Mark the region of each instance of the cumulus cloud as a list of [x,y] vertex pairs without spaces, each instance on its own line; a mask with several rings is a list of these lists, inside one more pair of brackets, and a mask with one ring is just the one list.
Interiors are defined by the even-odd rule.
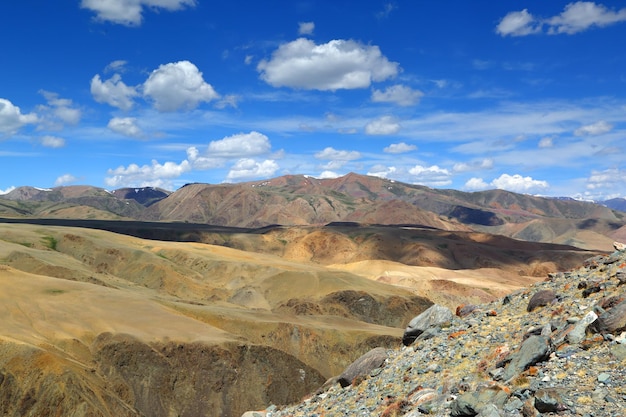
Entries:
[[341,176],[341,174],[332,171],[326,170],[322,172],[317,178],[322,179],[330,179],[337,178]]
[[322,151],[318,152],[314,155],[316,159],[329,160],[348,161],[355,160],[361,158],[360,152],[356,151],[337,150],[331,147],[327,147]]
[[374,176],[381,178],[387,178],[395,174],[397,170],[394,166],[387,167],[382,165],[377,165],[373,167],[367,172],[367,175]]
[[487,183],[484,179],[475,177],[468,180],[464,185],[464,189],[468,191],[477,191],[496,188],[497,189],[507,190],[512,192],[529,194],[530,193],[538,193],[547,190],[549,186],[548,182],[534,179],[530,177],[524,177],[518,174],[513,175],[503,174],[489,183]]
[[260,78],[274,87],[287,87],[303,89],[328,90],[367,88],[374,82],[382,81],[397,75],[399,68],[398,63],[391,62],[383,55],[377,46],[367,45],[351,40],[332,40],[327,43],[318,45],[306,38],[300,38],[294,41],[281,45],[272,55],[271,59],[261,61],[256,68],[260,73]]
[[545,32],[552,35],[561,34],[575,34],[586,30],[594,26],[603,27],[626,21],[626,7],[615,11],[595,2],[580,1],[573,3],[569,3],[559,15],[544,19],[537,18],[530,14],[527,9],[508,13],[499,23],[496,28],[496,32],[502,36],[524,36],[543,32],[545,27]]
[[534,17],[529,13],[527,9],[523,9],[525,10],[508,13],[499,23],[496,28],[496,32],[502,36],[525,36],[531,34],[541,32],[541,27]]
[[451,172],[436,165],[426,167],[421,165],[416,165],[409,170],[410,174],[415,177],[415,182],[421,184],[432,186],[443,186],[451,184]]
[[410,89],[410,87],[402,85],[394,85],[387,88],[384,91],[373,89],[371,98],[373,102],[378,102],[393,103],[402,106],[411,106],[417,104],[423,95],[422,91]]
[[194,64],[188,61],[180,61],[161,65],[151,73],[148,79],[143,86],[144,95],[152,99],[157,110],[164,112],[169,112],[181,109],[194,109],[202,102],[208,102],[220,97],[211,85],[204,81],[202,74]]
[[14,105],[7,99],[0,98],[0,136],[7,136],[15,134],[20,128],[27,124],[30,124],[38,122],[38,117],[34,113],[24,114],[21,112],[20,108]]
[[239,160],[232,166],[227,175],[227,181],[246,179],[271,177],[279,168],[278,164],[273,160],[267,160],[260,162],[250,158],[245,158]]
[[65,140],[62,138],[48,135],[41,137],[40,142],[43,146],[53,148],[61,148],[65,146]]
[[386,153],[397,154],[409,152],[413,151],[417,149],[417,146],[404,143],[405,142],[399,142],[401,143],[392,144],[387,147],[386,147],[382,150]]
[[609,132],[613,129],[613,125],[610,124],[605,121],[598,121],[598,122],[588,125],[583,126],[575,130],[574,133],[577,136],[595,136],[604,134]]
[[145,8],[152,9],[164,9],[170,11],[180,10],[186,7],[192,7],[196,5],[197,0],[81,0],[81,8],[88,9],[96,13],[96,20],[104,22],[108,22],[130,26],[137,26],[141,24],[143,18],[142,13]]
[[553,17],[546,22],[550,25],[547,33],[554,34],[574,34],[585,30],[593,26],[602,27],[625,21],[626,21],[626,7],[616,11],[612,11],[600,4],[596,4],[593,2],[579,1],[577,2],[568,4],[560,15]]
[[315,26],[314,22],[300,22],[299,25],[298,34],[301,35],[312,35],[314,31]]
[[488,189],[490,186],[489,184],[485,182],[482,178],[478,178],[474,177],[465,182],[464,189],[468,191],[479,191]]
[[114,117],[108,123],[107,127],[114,132],[122,135],[136,138],[140,138],[144,136],[144,134],[140,127],[136,125],[137,119],[132,117]]
[[271,144],[267,136],[256,131],[252,131],[248,133],[240,133],[218,140],[210,142],[207,149],[207,154],[214,157],[239,157],[260,155],[271,151]]
[[61,129],[64,124],[74,125],[78,123],[83,115],[80,109],[74,107],[72,100],[58,97],[60,96],[56,93],[44,90],[40,90],[39,93],[43,95],[47,102],[47,105],[41,105],[36,108],[41,114],[41,121],[46,128],[55,129]]
[[161,187],[165,183],[164,179],[171,179],[179,177],[182,174],[191,170],[191,165],[188,160],[184,160],[179,164],[172,162],[166,162],[162,164],[154,159],[151,164],[140,166],[136,164],[131,164],[127,167],[121,166],[115,169],[110,169],[107,171],[108,177],[105,177],[105,184],[110,187],[125,187],[129,186],[144,187],[150,186]]
[[63,175],[58,177],[55,181],[55,186],[60,186],[68,184],[75,183],[78,179],[74,176],[70,174],[65,174]]
[[400,126],[397,122],[395,118],[391,116],[383,116],[368,123],[365,127],[365,133],[369,135],[391,135],[396,133],[400,130]]
[[110,78],[103,82],[99,75],[95,75],[91,81],[90,91],[95,100],[100,103],[105,103],[123,110],[130,110],[134,104],[133,98],[139,95],[136,88],[125,84],[121,79],[120,74],[115,74]]
[[496,188],[519,193],[534,193],[546,190],[549,188],[548,182],[540,180],[536,180],[530,177],[524,177],[518,174],[513,175],[503,174],[490,183]]
[[16,187],[14,186],[10,186],[10,187],[4,190],[1,190],[0,188],[0,195],[8,194],[10,192],[16,189]]

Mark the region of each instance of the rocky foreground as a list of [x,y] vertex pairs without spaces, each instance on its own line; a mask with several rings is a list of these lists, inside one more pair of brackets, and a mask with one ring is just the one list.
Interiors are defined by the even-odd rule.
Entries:
[[553,415],[593,417],[626,415],[626,284],[626,252],[623,244],[615,243],[616,251],[608,255],[590,258],[577,270],[550,274],[545,281],[511,294],[490,304],[459,306],[454,312],[435,305],[410,322],[401,344],[395,349],[376,348],[357,360],[338,377],[331,379],[318,391],[296,405],[285,407],[271,406],[263,411],[246,412],[244,416],[290,417],[305,416],[455,416],[504,417]]

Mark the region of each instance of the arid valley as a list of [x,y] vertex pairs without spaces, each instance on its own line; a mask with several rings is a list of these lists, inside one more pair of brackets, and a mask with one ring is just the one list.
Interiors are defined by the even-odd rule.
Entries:
[[499,191],[471,193],[432,189],[352,174],[333,180],[317,180],[301,176],[281,177],[264,182],[224,185],[190,184],[172,193],[151,189],[122,190],[111,193],[92,187],[61,187],[49,191],[22,187],[0,198],[0,414],[18,416],[239,416],[248,411],[297,402],[319,389],[329,378],[339,375],[350,363],[373,348],[399,349],[406,323],[435,303],[454,311],[460,306],[491,302],[545,280],[548,275],[578,267],[587,259],[613,251],[612,243],[626,236],[624,213],[599,204],[541,198]]

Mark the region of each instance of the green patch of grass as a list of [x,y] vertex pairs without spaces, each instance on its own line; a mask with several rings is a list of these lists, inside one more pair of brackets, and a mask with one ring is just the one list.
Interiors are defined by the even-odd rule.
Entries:
[[57,295],[62,294],[66,292],[65,290],[57,289],[47,289],[44,291],[46,294]]
[[33,243],[29,242],[15,242],[18,244],[26,247],[31,248],[34,246]]
[[57,239],[51,236],[46,236],[42,238],[45,243],[44,243],[49,249],[53,250],[57,250],[57,246],[58,242]]

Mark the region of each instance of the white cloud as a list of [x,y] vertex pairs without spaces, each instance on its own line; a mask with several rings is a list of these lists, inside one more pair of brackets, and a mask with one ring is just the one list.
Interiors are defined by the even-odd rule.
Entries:
[[550,19],[547,22],[550,26],[548,33],[553,34],[574,34],[585,30],[593,26],[602,27],[625,21],[626,21],[626,8],[621,9],[616,12],[608,9],[604,6],[593,3],[595,2],[580,1],[566,5],[564,10],[561,14]]
[[496,32],[502,36],[524,36],[543,32],[545,25],[547,33],[552,35],[559,34],[575,34],[586,30],[594,26],[603,27],[626,21],[626,7],[616,11],[610,10],[603,5],[587,1],[578,1],[576,2],[567,4],[562,12],[558,15],[544,19],[540,19],[536,18],[525,9],[521,11],[508,13],[500,22],[496,28]]
[[544,149],[548,148],[552,148],[554,145],[554,141],[553,137],[543,137],[545,138],[541,138],[538,144],[538,147]]
[[123,60],[115,60],[110,63],[105,67],[104,71],[105,73],[112,72],[119,73],[124,71],[127,64],[127,61]]
[[413,151],[417,149],[417,145],[410,145],[403,142],[392,144],[382,150],[386,153],[397,154],[409,152]]
[[47,101],[48,105],[39,105],[37,108],[40,113],[42,113],[42,118],[41,122],[48,128],[53,129],[61,129],[64,124],[76,125],[80,121],[82,114],[80,110],[73,107],[73,102],[69,99],[60,98],[57,93],[41,90],[38,92],[42,94]]
[[371,98],[373,102],[379,102],[394,103],[400,106],[411,106],[417,104],[423,95],[422,91],[410,89],[410,87],[402,85],[395,85],[388,87],[383,91],[375,89],[373,89]]
[[489,188],[489,184],[485,182],[482,178],[478,178],[474,177],[474,178],[469,179],[465,184],[463,188],[468,191],[478,191],[485,190]]
[[513,175],[503,174],[491,182],[491,185],[496,188],[519,193],[534,193],[546,190],[549,188],[548,182],[540,180],[536,180],[530,177],[523,177],[518,174]]
[[388,18],[392,11],[393,11],[399,7],[393,2],[388,2],[390,3],[385,3],[382,11],[376,13],[375,16],[379,19],[381,19]]
[[43,146],[53,148],[61,148],[65,146],[65,141],[63,138],[47,135],[42,137],[40,141]]
[[325,170],[327,171],[323,171],[317,178],[322,179],[332,179],[337,178],[341,176],[341,174],[331,171]]
[[508,13],[499,23],[496,28],[496,32],[502,36],[523,36],[540,32],[541,27],[527,9],[521,11]]
[[105,185],[112,187],[137,187],[154,186],[161,187],[165,183],[164,179],[171,179],[179,177],[182,174],[191,170],[191,164],[186,159],[179,164],[172,162],[165,162],[163,165],[154,159],[151,164],[140,166],[136,164],[131,164],[126,167],[121,166],[115,169],[110,169],[106,172],[109,176],[105,178]]
[[416,165],[409,170],[409,173],[415,177],[414,182],[421,184],[432,186],[443,186],[451,184],[451,173],[446,169],[435,165],[427,167],[419,165]]
[[114,117],[108,123],[107,127],[114,132],[122,135],[136,138],[140,138],[144,136],[144,134],[140,127],[138,127],[136,123],[137,119],[132,117]]
[[312,41],[305,38],[300,38],[294,41],[281,45],[272,55],[271,60],[263,60],[258,64],[257,69],[260,73],[260,78],[274,87],[285,87],[322,90],[329,90],[365,88],[369,87],[372,82],[378,82],[397,75],[399,68],[398,64],[390,61],[382,55],[378,46],[364,45],[352,40],[332,40],[326,44],[317,45]]
[[220,140],[213,141],[208,144],[207,155],[214,157],[243,157],[259,155],[269,152],[271,149],[271,144],[267,136],[255,131],[248,133],[240,133],[226,137]]
[[54,186],[61,186],[66,184],[70,184],[75,182],[79,179],[70,174],[64,174],[56,179],[54,184],[56,185]]
[[361,154],[357,151],[353,151],[337,150],[331,147],[327,147],[322,151],[316,153],[314,158],[325,160],[331,160],[346,161],[355,160],[361,158]]
[[155,9],[162,8],[171,11],[179,10],[187,6],[192,7],[196,5],[196,0],[82,0],[80,7],[91,10],[96,13],[96,19],[100,21],[105,21],[130,26],[136,26],[141,24],[142,20],[142,13],[144,8]]
[[298,34],[301,35],[312,35],[314,31],[315,26],[314,22],[301,22],[299,23]]
[[231,95],[226,95],[221,98],[215,105],[215,107],[219,109],[223,109],[227,107],[237,108],[238,104],[239,99],[240,101],[240,96],[233,94],[229,94]]
[[400,126],[397,122],[395,118],[391,116],[383,116],[368,123],[365,127],[365,133],[369,135],[391,135],[396,133],[400,130]]
[[148,79],[143,86],[144,95],[152,99],[157,110],[164,112],[176,111],[182,108],[187,109],[193,109],[198,106],[201,102],[208,102],[220,97],[218,93],[214,90],[212,86],[204,81],[202,74],[194,64],[188,61],[180,61],[161,65],[151,73]]
[[115,74],[110,78],[103,82],[99,75],[95,75],[91,81],[90,91],[95,100],[100,103],[106,103],[114,107],[120,108],[122,110],[130,110],[134,104],[133,99],[139,95],[136,88],[131,86],[127,86],[121,79],[120,74]]
[[12,104],[9,100],[0,98],[0,136],[5,135],[13,135],[22,127],[27,124],[30,124],[38,122],[38,118],[34,113],[22,114],[20,108]]
[[485,158],[485,159],[474,161],[469,162],[457,163],[453,166],[453,172],[467,172],[485,169],[489,169],[493,168],[493,160],[490,158]]
[[1,190],[0,188],[0,195],[8,194],[10,192],[16,189],[16,187],[15,186],[11,186],[5,190]]
[[397,169],[393,166],[388,167],[381,165],[377,165],[373,167],[367,172],[367,175],[374,176],[381,178],[387,178],[392,175],[396,173]]
[[245,158],[236,162],[231,168],[227,175],[227,181],[234,180],[271,177],[279,168],[278,164],[273,160],[266,160],[262,162],[258,162],[253,159]]
[[613,128],[613,126],[605,121],[598,121],[598,122],[588,125],[583,126],[579,128],[574,131],[574,135],[579,136],[595,136],[604,134],[610,132]]

